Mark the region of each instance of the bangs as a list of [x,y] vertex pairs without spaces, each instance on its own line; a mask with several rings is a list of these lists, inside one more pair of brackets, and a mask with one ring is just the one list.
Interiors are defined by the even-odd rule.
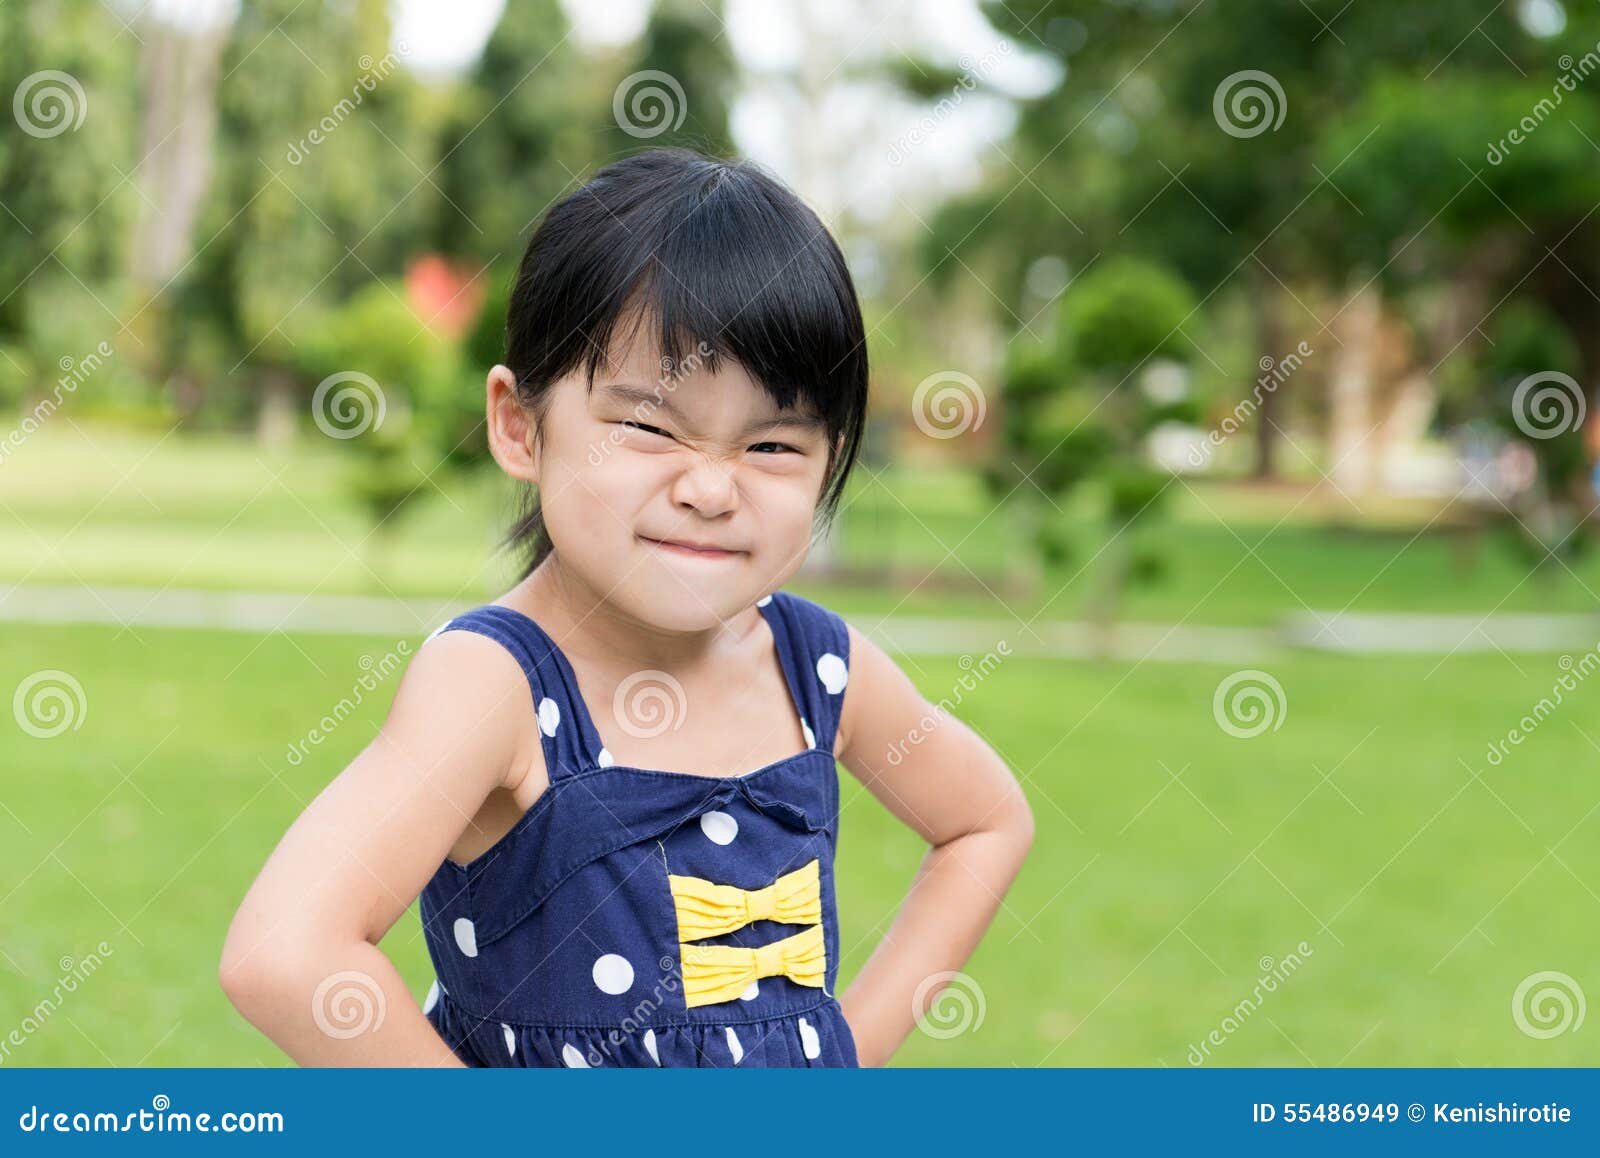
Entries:
[[839,249],[816,215],[782,185],[747,163],[713,161],[685,151],[655,150],[605,167],[593,180],[555,206],[531,239],[512,296],[508,320],[508,365],[521,384],[537,389],[581,368],[591,385],[611,357],[645,339],[660,353],[662,379],[701,368],[713,374],[732,360],[761,385],[780,408],[813,409],[825,421],[832,443],[843,434],[852,458],[865,414],[868,372],[864,329],[853,285]]

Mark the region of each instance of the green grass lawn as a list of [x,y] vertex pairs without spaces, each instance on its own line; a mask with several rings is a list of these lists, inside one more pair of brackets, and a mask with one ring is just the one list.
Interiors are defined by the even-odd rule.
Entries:
[[[1281,727],[1250,740],[1227,735],[1212,717],[1212,697],[1226,666],[1005,660],[960,709],[1025,780],[1038,823],[1035,851],[968,971],[982,995],[982,1024],[947,1039],[915,1033],[897,1060],[928,1065],[1186,1065],[1186,1053],[1249,999],[1260,975],[1306,942],[1302,966],[1211,1052],[1216,1065],[1593,1065],[1592,1031],[1536,1040],[1516,1027],[1510,1005],[1520,981],[1556,969],[1599,996],[1600,836],[1596,688],[1583,686],[1500,767],[1488,765],[1484,751],[1552,688],[1557,657],[1465,655],[1446,660],[1301,657],[1272,667],[1288,701]],[[386,688],[301,766],[288,765],[284,752],[396,641],[370,638],[16,626],[0,629],[0,690],[45,667],[71,672],[86,697],[81,727],[49,740],[27,736],[7,717],[0,740],[0,1036],[18,1026],[74,961],[108,942],[106,963],[6,1057],[7,1065],[276,1065],[287,1059],[231,1010],[214,979],[231,912],[285,826],[373,733],[393,689]],[[847,979],[888,924],[921,856],[918,842],[846,776],[839,871]],[[420,1000],[432,977],[413,909],[383,942]],[[949,693],[962,670],[954,659],[919,658],[906,669],[933,700]]]
[[[115,583],[163,587],[434,596],[474,601],[495,597],[513,581],[513,561],[493,549],[513,515],[513,492],[496,473],[443,480],[443,490],[417,500],[378,538],[343,486],[339,443],[311,437],[287,454],[275,455],[239,435],[158,435],[57,420],[34,434],[0,469],[0,582]],[[1265,490],[1186,480],[1172,485],[1170,517],[1142,533],[1167,556],[1168,577],[1128,596],[1127,618],[1199,624],[1266,624],[1307,608],[1388,611],[1592,611],[1600,601],[1600,551],[1569,571],[1557,564],[1538,580],[1503,541],[1486,540],[1470,567],[1462,561],[1459,539],[1428,522],[1435,512],[1428,503],[1369,502],[1358,525],[1331,522],[1344,507],[1296,487]],[[894,566],[894,581],[797,589],[865,614],[1082,617],[1100,541],[1083,501],[1068,513],[1082,515],[1078,560],[1050,574],[1040,591],[1025,596],[1006,584],[1022,559],[1010,512],[992,509],[973,474],[947,469],[900,467],[878,474],[865,467],[855,477],[840,529],[841,557],[855,567]]]

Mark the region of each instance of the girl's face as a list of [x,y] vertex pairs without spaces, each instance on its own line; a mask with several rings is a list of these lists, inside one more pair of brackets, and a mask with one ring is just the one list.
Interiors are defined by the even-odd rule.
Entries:
[[622,358],[595,375],[592,392],[581,369],[552,385],[533,468],[546,527],[562,567],[624,613],[668,631],[705,630],[723,622],[785,583],[805,559],[828,466],[825,424],[811,411],[784,410],[739,366],[724,359],[717,374],[708,373],[704,358],[693,355],[665,371],[650,342],[635,341]]

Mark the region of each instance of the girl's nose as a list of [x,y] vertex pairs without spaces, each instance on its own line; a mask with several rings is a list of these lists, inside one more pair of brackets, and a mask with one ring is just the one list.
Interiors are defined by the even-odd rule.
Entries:
[[681,509],[691,508],[704,517],[714,517],[736,510],[738,505],[738,490],[732,465],[715,463],[701,456],[679,474],[673,485],[672,502]]

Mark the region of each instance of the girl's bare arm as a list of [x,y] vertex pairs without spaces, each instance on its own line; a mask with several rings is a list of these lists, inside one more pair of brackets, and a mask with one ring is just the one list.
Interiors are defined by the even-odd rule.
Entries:
[[535,730],[527,725],[532,706],[526,680],[516,661],[500,645],[473,632],[452,630],[427,641],[410,662],[379,735],[306,808],[273,851],[232,920],[218,969],[221,985],[239,1011],[302,1066],[458,1066],[462,1064],[429,1023],[378,943],[421,891],[492,790],[531,776],[542,786],[546,768]]
[[959,969],[973,952],[1021,865],[1034,835],[1031,811],[1015,777],[993,749],[963,723],[929,705],[906,676],[878,646],[850,626],[850,674],[841,718],[839,759],[891,811],[930,844],[907,898],[892,925],[841,1000],[862,1065],[885,1065],[944,984],[935,975]]

